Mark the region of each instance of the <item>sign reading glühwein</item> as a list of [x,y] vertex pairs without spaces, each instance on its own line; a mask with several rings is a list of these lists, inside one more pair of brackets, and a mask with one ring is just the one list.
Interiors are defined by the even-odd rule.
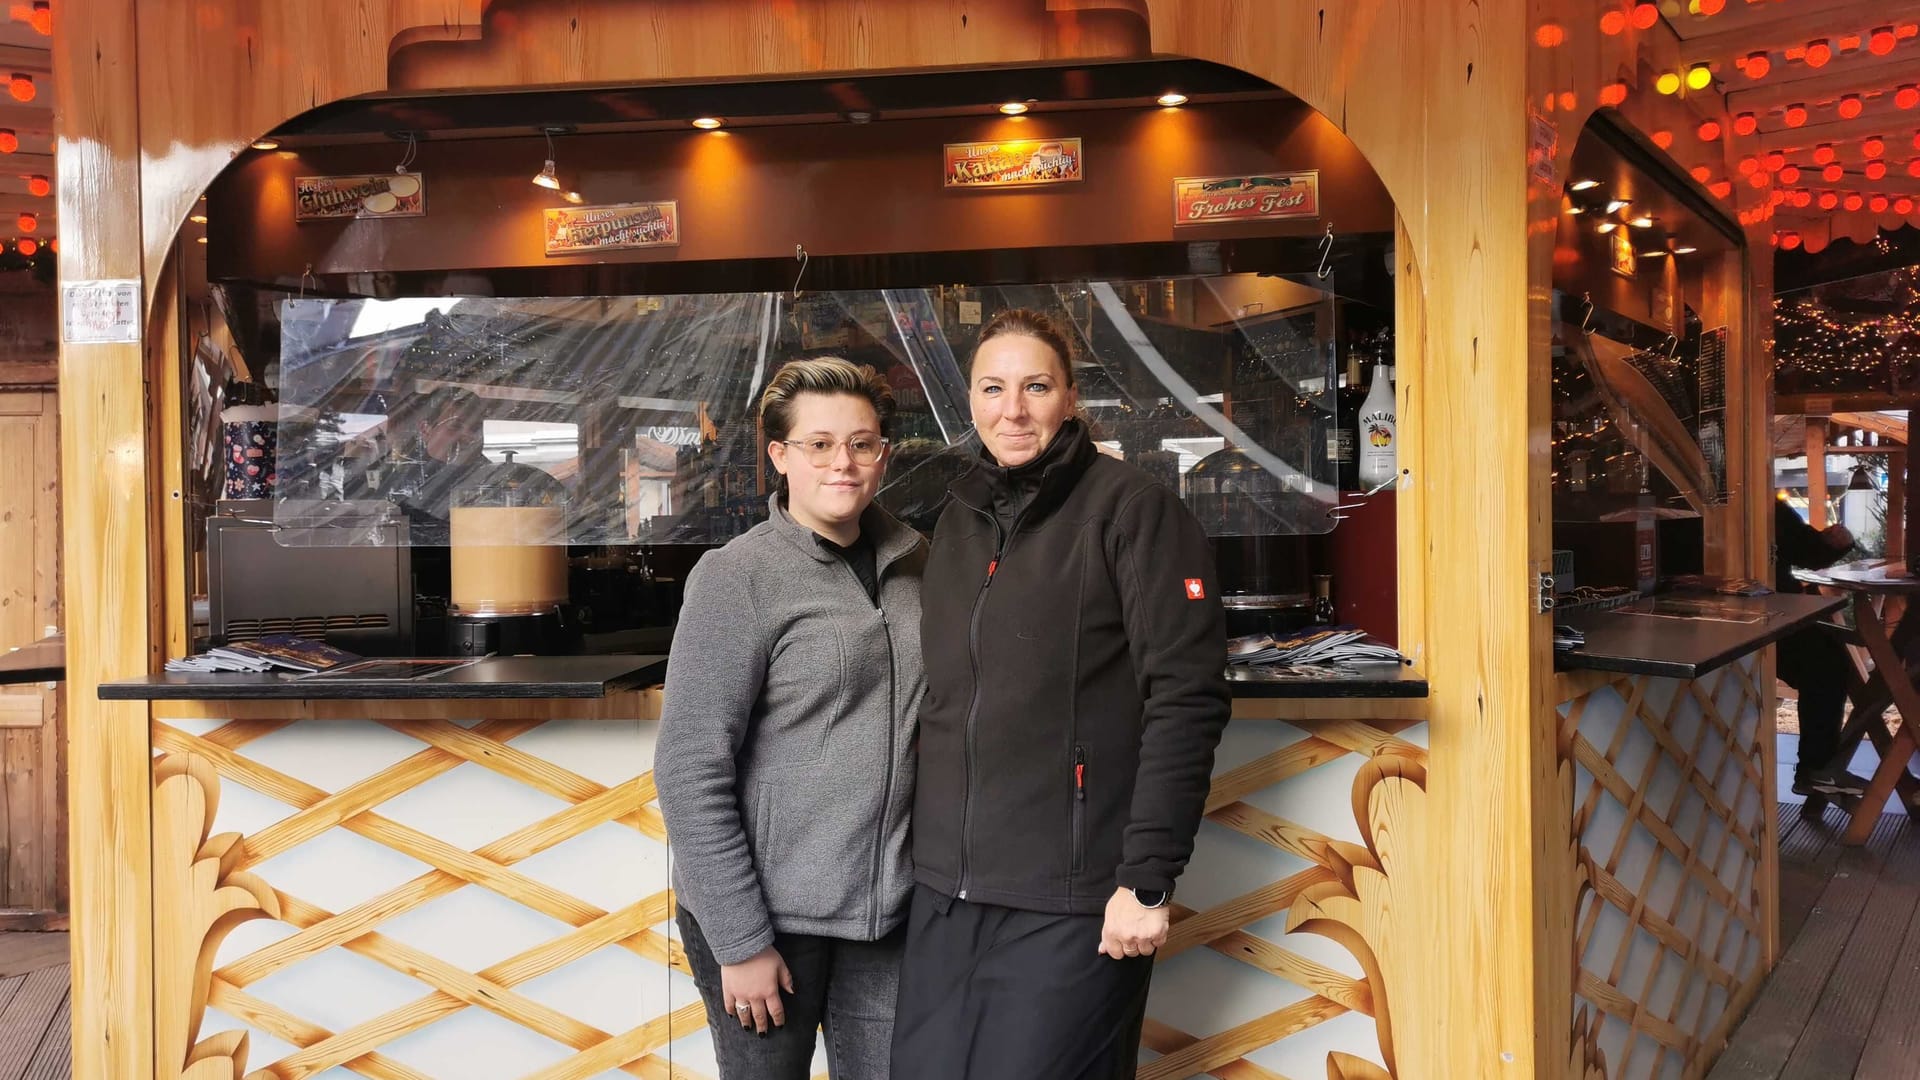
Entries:
[[549,256],[618,249],[674,246],[680,243],[677,202],[671,200],[597,206],[552,208],[544,211],[544,232],[545,254]]
[[1179,178],[1175,180],[1175,225],[1182,226],[1273,219],[1318,217],[1320,211],[1318,193],[1318,172],[1309,171],[1226,177]]
[[1029,186],[1079,181],[1083,179],[1083,152],[1080,138],[1062,138],[1006,141],[997,143],[965,143],[945,145],[945,186],[951,188],[985,189]]

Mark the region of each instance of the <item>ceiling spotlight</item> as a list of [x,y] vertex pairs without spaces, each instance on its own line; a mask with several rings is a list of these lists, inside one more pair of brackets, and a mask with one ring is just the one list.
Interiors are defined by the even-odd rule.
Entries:
[[555,162],[549,158],[544,161],[542,169],[530,180],[534,185],[551,190],[559,190],[560,186],[557,176]]
[[1014,116],[1025,114],[1029,108],[1026,103],[1015,101],[1010,101],[999,106],[999,112],[1005,115]]
[[1610,233],[1617,229],[1619,224],[1617,221],[1607,220],[1599,223],[1596,228],[1599,233],[1604,234]]
[[1615,199],[1608,202],[1605,209],[1608,214],[1613,214],[1625,209],[1630,205],[1630,201],[1623,199]]
[[1688,245],[1681,245],[1672,249],[1673,255],[1682,255],[1695,253],[1698,249],[1694,246]]
[[1590,178],[1573,181],[1569,186],[1569,190],[1574,191],[1585,191],[1599,186],[1600,181]]
[[1704,63],[1698,63],[1689,67],[1686,73],[1685,79],[1687,87],[1694,90],[1702,90],[1711,85],[1713,77],[1710,67]]
[[571,204],[578,205],[584,202],[583,196],[577,191],[570,190],[562,193],[562,199]]
[[1642,258],[1652,258],[1665,257],[1670,253],[1660,249],[1650,249],[1636,252],[1637,255]]
[[253,141],[250,145],[252,149],[263,151],[269,151],[277,149],[280,145],[275,139],[263,138]]
[[1156,102],[1161,106],[1170,108],[1186,104],[1190,99],[1187,95],[1174,91],[1170,91],[1159,96]]
[[710,131],[719,129],[724,126],[724,120],[717,117],[700,117],[691,121],[693,127],[701,130]]
[[1664,129],[1659,129],[1652,133],[1651,138],[1655,145],[1664,150],[1670,149],[1673,143],[1673,136],[1671,131]]
[[206,214],[196,213],[189,216],[189,222],[200,225],[204,225],[208,223],[209,219]]

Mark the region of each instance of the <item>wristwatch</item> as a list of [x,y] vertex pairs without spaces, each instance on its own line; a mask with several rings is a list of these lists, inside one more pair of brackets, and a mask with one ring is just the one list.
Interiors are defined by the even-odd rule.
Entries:
[[1156,909],[1164,907],[1168,904],[1171,895],[1170,891],[1151,890],[1132,887],[1130,891],[1138,904],[1147,909]]

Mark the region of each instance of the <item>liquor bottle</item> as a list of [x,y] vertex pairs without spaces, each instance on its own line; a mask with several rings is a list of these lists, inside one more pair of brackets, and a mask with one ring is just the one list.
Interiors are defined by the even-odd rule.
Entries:
[[1320,625],[1330,625],[1335,621],[1336,611],[1332,595],[1332,585],[1333,575],[1329,573],[1316,573],[1312,575],[1313,605],[1312,619],[1314,623]]
[[1361,407],[1357,423],[1359,454],[1358,480],[1361,488],[1370,490],[1392,479],[1397,473],[1397,450],[1395,400],[1387,365],[1375,363],[1370,391]]
[[1328,444],[1328,456],[1337,471],[1336,481],[1340,491],[1352,491],[1358,488],[1358,453],[1354,424],[1366,396],[1366,390],[1362,382],[1363,354],[1356,344],[1349,349],[1345,372],[1337,398],[1337,420]]

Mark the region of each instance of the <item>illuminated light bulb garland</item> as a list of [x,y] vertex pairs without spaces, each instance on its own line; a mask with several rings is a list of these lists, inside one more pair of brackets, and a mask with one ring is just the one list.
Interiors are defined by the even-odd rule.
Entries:
[[1799,181],[1802,172],[1797,166],[1787,165],[1777,170],[1777,177],[1782,184],[1793,184]]
[[1786,107],[1783,114],[1784,121],[1788,127],[1802,127],[1806,122],[1808,115],[1805,105],[1800,103],[1794,103]]
[[1842,200],[1842,207],[1849,212],[1858,211],[1864,206],[1864,198],[1859,193],[1847,193]]
[[1894,102],[1897,108],[1903,110],[1910,110],[1920,104],[1920,86],[1910,85],[1905,85],[1898,88],[1895,93]]
[[1706,183],[1712,174],[1710,168],[1704,165],[1699,165],[1694,167],[1690,170],[1690,174],[1697,182]]
[[1758,124],[1757,116],[1750,112],[1743,112],[1734,117],[1732,124],[1732,128],[1735,134],[1741,136],[1753,135],[1757,130]]
[[1781,150],[1769,151],[1765,158],[1765,164],[1769,171],[1778,172],[1787,167],[1786,155]]
[[1862,153],[1869,158],[1879,158],[1883,156],[1885,149],[1885,142],[1883,138],[1876,136],[1871,136],[1861,142]]
[[1770,73],[1771,65],[1770,55],[1766,52],[1762,51],[1749,54],[1746,58],[1742,68],[1748,78],[1756,81],[1762,79]]
[[1885,177],[1888,171],[1885,162],[1880,160],[1872,160],[1865,165],[1864,174],[1870,180],[1879,180]]
[[1668,130],[1662,129],[1652,133],[1651,138],[1655,145],[1664,150],[1671,148],[1674,140],[1672,132]]
[[1804,52],[1804,61],[1809,67],[1818,68],[1823,67],[1831,60],[1833,52],[1831,45],[1824,39],[1817,39],[1806,44]]
[[1816,164],[1825,165],[1835,160],[1836,154],[1834,147],[1830,144],[1823,143],[1816,146],[1811,155],[1812,159]]
[[1858,117],[1863,110],[1863,102],[1858,94],[1849,94],[1842,97],[1837,106],[1837,114],[1844,119],[1853,119]]
[[1827,165],[1822,171],[1822,179],[1828,182],[1836,182],[1840,180],[1844,174],[1844,168],[1836,163]]
[[1890,204],[1889,198],[1883,194],[1875,194],[1869,199],[1868,204],[1869,209],[1876,214],[1886,212]]
[[1709,119],[1702,122],[1697,129],[1697,135],[1703,141],[1709,142],[1717,140],[1721,133],[1721,125],[1715,120]]

